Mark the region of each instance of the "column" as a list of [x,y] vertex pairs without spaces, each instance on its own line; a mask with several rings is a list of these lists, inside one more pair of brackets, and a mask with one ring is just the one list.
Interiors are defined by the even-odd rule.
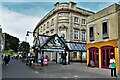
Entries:
[[70,64],[70,51],[68,54],[68,64]]
[[102,57],[101,49],[99,47],[98,57],[99,55],[99,68],[101,68],[102,64],[102,59],[101,61]]
[[57,62],[57,51],[56,53],[56,64]]
[[51,54],[50,59],[52,62],[52,58],[53,56],[51,51],[50,55]]
[[66,64],[66,54],[67,56],[66,52],[66,48],[65,51],[65,66]]
[[119,56],[118,52],[118,48],[115,48],[115,56],[116,66],[117,72],[119,69],[119,57],[117,56]]
[[89,50],[87,50],[87,67],[89,63]]

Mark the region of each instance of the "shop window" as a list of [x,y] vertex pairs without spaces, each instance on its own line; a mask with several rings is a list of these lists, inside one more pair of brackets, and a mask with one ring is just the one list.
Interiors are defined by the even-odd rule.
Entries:
[[77,58],[77,52],[74,52],[74,53],[73,57],[76,58]]
[[109,38],[108,33],[108,20],[104,20],[102,23],[102,29],[103,39]]
[[90,37],[90,41],[94,41],[94,25],[90,25],[89,31]]

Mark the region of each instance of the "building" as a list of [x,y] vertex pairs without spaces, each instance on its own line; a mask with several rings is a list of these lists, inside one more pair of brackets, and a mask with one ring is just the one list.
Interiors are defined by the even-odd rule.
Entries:
[[3,33],[2,34],[2,29],[0,24],[0,53],[4,50],[5,44],[5,37]]
[[87,46],[86,44],[87,52],[87,65],[88,67],[91,60],[94,62],[95,66],[95,67],[102,68],[109,68],[109,61],[112,55],[115,56],[116,63],[117,67],[117,71],[119,67],[119,61],[120,55],[119,57],[120,51],[120,5],[116,4],[114,4],[110,6],[102,10],[101,10],[93,15],[88,17],[87,20]]
[[[62,36],[67,41],[77,42],[86,43],[86,18],[89,16],[94,14],[93,12],[86,10],[76,7],[76,3],[72,2],[66,3],[61,3],[57,2],[54,6],[55,6],[54,9],[51,10],[47,15],[43,17],[37,25],[34,30],[34,34],[32,35],[37,36],[38,34],[43,35],[47,35],[52,36],[50,35],[58,34],[58,36]],[[71,59],[77,59],[79,60],[80,59],[80,55],[79,53],[81,52],[72,52],[75,53],[71,55]]]

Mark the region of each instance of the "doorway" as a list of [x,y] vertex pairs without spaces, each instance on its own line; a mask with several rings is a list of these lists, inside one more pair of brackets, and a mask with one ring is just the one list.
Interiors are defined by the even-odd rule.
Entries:
[[94,67],[99,67],[99,59],[98,52],[98,48],[93,47],[95,48],[90,48],[89,51],[89,56],[90,60],[88,61],[91,61],[91,59],[94,63]]
[[[114,51],[114,47],[110,46],[105,46],[107,47],[102,47],[101,50],[101,56],[102,60],[101,58],[102,64],[101,68],[102,67],[103,68],[109,68],[109,63],[111,56],[114,56]],[[113,54],[111,54],[112,52]]]

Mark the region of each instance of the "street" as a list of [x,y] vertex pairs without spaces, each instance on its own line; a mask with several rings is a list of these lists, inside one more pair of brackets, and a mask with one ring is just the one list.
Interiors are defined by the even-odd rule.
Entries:
[[55,62],[51,62],[47,65],[49,66],[44,66],[41,70],[30,68],[32,67],[26,66],[26,64],[22,62],[20,61],[22,60],[11,59],[11,60],[8,66],[3,65],[2,68],[2,78],[111,78],[110,74],[110,70],[106,69],[91,68],[87,68],[85,65],[85,63],[72,63],[69,65],[56,64]]

